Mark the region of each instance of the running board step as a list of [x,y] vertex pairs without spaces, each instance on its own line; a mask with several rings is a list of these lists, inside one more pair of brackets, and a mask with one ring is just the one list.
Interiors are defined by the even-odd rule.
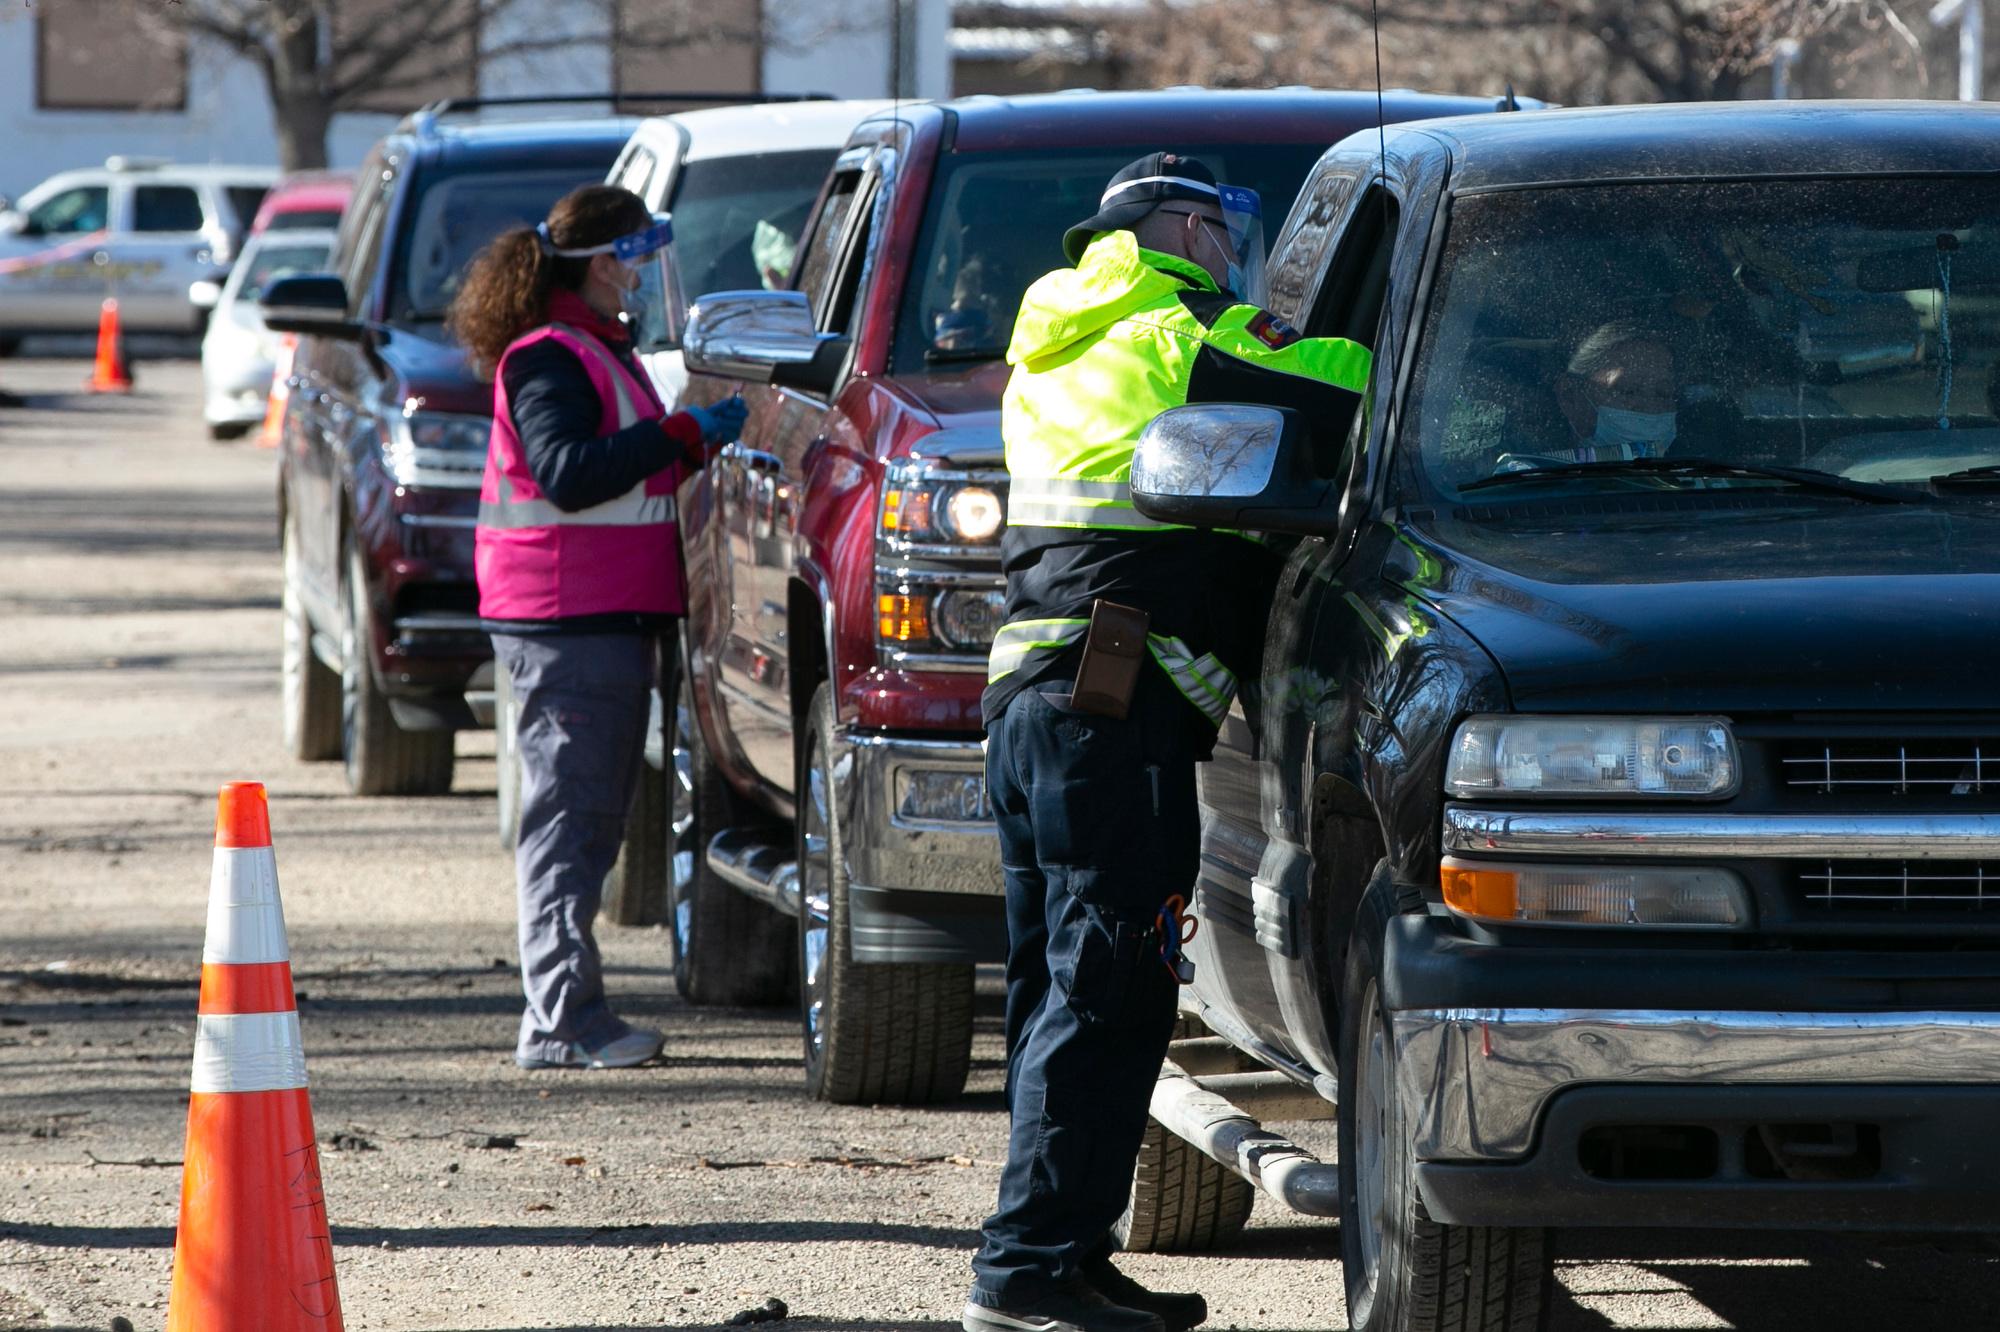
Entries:
[[[1198,1082],[1171,1060],[1165,1062],[1151,1099],[1151,1116],[1164,1127],[1292,1211],[1309,1216],[1337,1217],[1341,1209],[1337,1166],[1324,1162],[1283,1136],[1267,1130],[1226,1097]],[[1322,1116],[1328,1105],[1315,1094],[1277,1073],[1265,1075],[1224,1075],[1234,1091],[1249,1100],[1252,1089],[1281,1113],[1289,1113],[1300,1094],[1314,1099]],[[1265,1079],[1282,1079],[1283,1087]],[[1285,1087],[1296,1090],[1282,1096]]]
[[795,917],[799,914],[799,878],[797,865],[784,850],[771,844],[755,831],[736,829],[719,832],[709,842],[706,853],[709,867],[722,880],[746,895],[787,915]]

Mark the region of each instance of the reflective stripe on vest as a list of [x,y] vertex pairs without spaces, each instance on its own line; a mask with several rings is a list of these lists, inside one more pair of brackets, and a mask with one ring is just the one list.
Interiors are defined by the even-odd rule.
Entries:
[[1087,480],[1065,477],[1041,478],[1016,475],[1011,477],[1007,519],[1010,525],[1135,530],[1186,530],[1177,525],[1158,522],[1139,513],[1133,505],[1128,482]]
[[[1148,650],[1183,695],[1219,728],[1225,719],[1237,689],[1236,677],[1210,652],[1198,656],[1178,637],[1148,634]],[[1016,621],[1003,626],[995,636],[989,660],[989,684],[1019,669],[1034,656],[1055,654],[1083,640],[1088,633],[1088,619],[1059,618]]]
[[[671,524],[677,519],[673,495],[648,495],[644,479],[623,495],[577,512],[564,511],[545,498],[516,498],[504,476],[498,482],[496,500],[481,502],[478,524],[495,529],[515,529],[560,526],[641,526]],[[583,352],[599,361],[612,388],[619,430],[625,430],[643,418],[633,399],[626,372],[596,338],[565,325],[557,324]]]

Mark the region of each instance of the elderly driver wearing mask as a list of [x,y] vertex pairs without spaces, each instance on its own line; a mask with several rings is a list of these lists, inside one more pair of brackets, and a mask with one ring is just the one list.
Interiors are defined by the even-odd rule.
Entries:
[[1576,443],[1571,449],[1550,452],[1566,461],[1589,462],[1663,456],[1675,439],[1677,386],[1673,355],[1667,344],[1643,325],[1622,321],[1601,325],[1577,347],[1556,390],[1557,402],[1571,428]]

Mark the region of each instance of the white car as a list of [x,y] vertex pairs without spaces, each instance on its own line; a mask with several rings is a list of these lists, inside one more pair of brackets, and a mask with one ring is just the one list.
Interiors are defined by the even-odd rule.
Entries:
[[[839,151],[856,124],[890,102],[874,100],[821,101],[815,100],[720,107],[649,118],[640,124],[606,180],[637,192],[652,210],[672,214],[675,257],[684,294],[692,300],[707,292],[771,286],[784,281],[802,228]],[[657,343],[640,347],[641,357],[665,403],[672,408],[687,384],[679,347]]]
[[225,283],[204,280],[192,284],[187,295],[194,306],[211,309],[201,355],[205,417],[212,438],[225,439],[243,435],[265,416],[280,336],[265,328],[257,301],[262,290],[282,275],[325,271],[335,240],[334,231],[280,230],[253,235]]
[[188,301],[191,282],[227,271],[277,170],[269,167],[204,165],[177,166],[158,159],[112,157],[103,166],[59,173],[26,192],[14,206],[0,209],[0,354],[12,349],[23,335],[95,331],[103,299],[115,295],[125,331],[193,334],[201,329],[201,313]]

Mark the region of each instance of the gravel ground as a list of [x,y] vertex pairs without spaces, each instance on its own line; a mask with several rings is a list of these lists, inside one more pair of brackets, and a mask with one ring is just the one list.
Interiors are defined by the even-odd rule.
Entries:
[[[803,1100],[789,1014],[688,1009],[674,997],[661,933],[604,927],[610,985],[625,1011],[670,1032],[663,1065],[624,1073],[522,1073],[508,1059],[516,1012],[510,864],[494,843],[490,736],[462,736],[455,795],[420,801],[347,798],[335,767],[292,764],[277,748],[277,593],[272,454],[204,439],[192,364],[143,360],[130,398],[75,394],[88,365],[63,359],[0,361],[0,386],[30,398],[0,415],[0,926],[0,1328],[102,1328],[121,1315],[142,1332],[164,1325],[216,786],[239,777],[268,783],[347,1325],[356,1330],[715,1327],[735,1311],[781,1297],[802,1329],[955,1328],[974,1226],[992,1201],[1002,1143],[997,990],[987,984],[972,1092],[962,1104],[930,1111],[826,1108]],[[1990,1242],[1661,1233],[1562,1235],[1556,1332],[1603,1328],[1875,1329],[2000,1327],[2000,1247]],[[1218,1329],[1344,1328],[1335,1228],[1260,1208],[1241,1246],[1223,1256],[1129,1260],[1141,1280],[1207,1293]]]

